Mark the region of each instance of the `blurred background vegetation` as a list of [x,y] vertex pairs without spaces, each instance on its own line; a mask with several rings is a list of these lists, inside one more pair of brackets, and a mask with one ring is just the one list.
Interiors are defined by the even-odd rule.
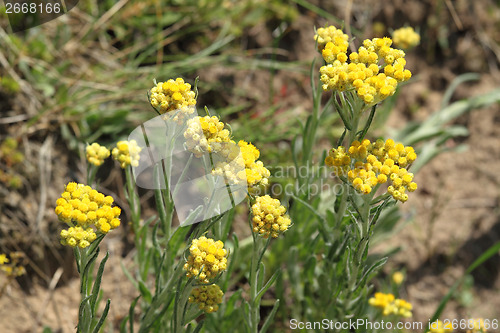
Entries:
[[[67,180],[83,180],[85,172],[84,146],[96,140],[109,147],[155,113],[148,105],[146,93],[155,80],[162,81],[180,76],[192,83],[199,76],[199,106],[206,106],[230,125],[237,137],[255,143],[261,150],[261,159],[270,169],[291,164],[290,143],[313,108],[309,73],[313,58],[320,64],[313,40],[314,28],[330,24],[349,26],[357,44],[365,38],[388,35],[393,30],[406,25],[414,26],[421,35],[421,45],[407,53],[407,64],[415,77],[376,113],[374,136],[394,135],[412,145],[423,139],[434,139],[421,151],[428,161],[444,151],[465,151],[473,129],[495,144],[472,147],[471,157],[489,165],[490,170],[498,169],[499,122],[498,66],[500,62],[500,2],[492,0],[469,1],[459,0],[394,1],[389,4],[373,0],[346,1],[296,0],[248,0],[238,1],[82,0],[71,11],[55,20],[19,33],[11,33],[3,5],[0,10],[0,227],[0,248],[2,252],[21,251],[28,257],[27,274],[18,278],[10,295],[22,295],[29,314],[21,329],[28,330],[46,324],[64,331],[69,325],[44,305],[55,303],[52,294],[55,287],[69,295],[74,272],[72,254],[58,244],[59,225],[53,211],[55,201]],[[407,282],[426,292],[410,294],[410,302],[427,310],[413,311],[420,320],[426,320],[452,280],[462,271],[456,261],[471,260],[466,251],[480,255],[476,240],[483,234],[473,235],[474,226],[493,240],[500,238],[499,177],[493,171],[484,178],[487,188],[484,200],[471,205],[479,215],[467,215],[464,235],[449,238],[449,223],[462,223],[440,218],[440,210],[450,199],[449,190],[438,177],[448,170],[459,178],[460,164],[451,162],[425,173],[416,207],[417,211],[430,211],[411,240],[418,243],[414,264],[404,267],[414,273]],[[476,299],[485,295],[474,281],[485,279],[487,290],[497,293],[499,289],[498,266],[500,259],[496,255],[479,276],[471,277],[457,296],[451,314],[465,319]],[[336,141],[342,130],[340,120],[332,113],[322,121],[317,158]],[[125,207],[125,198],[118,197],[124,180],[109,160],[101,175],[101,186],[116,197],[119,205]],[[114,244],[116,252],[125,261],[130,251],[126,226]],[[469,111],[495,103],[481,117],[489,120],[479,126]],[[268,259],[271,264],[292,245],[283,243],[276,249],[276,257]],[[404,217],[406,222],[415,221],[415,212],[407,208],[397,218]],[[285,321],[292,305],[284,302],[279,320]],[[246,225],[237,219],[234,232],[247,233]],[[388,265],[387,275],[403,262],[396,260]],[[381,252],[400,250],[401,243],[396,242]],[[490,307],[500,307],[492,295],[486,302]],[[13,329],[21,322],[7,322],[0,327]],[[143,203],[151,202],[151,193],[142,192]],[[427,238],[433,233],[440,234],[438,243]],[[416,274],[428,270],[436,280],[427,280],[428,274]],[[486,213],[488,224],[476,222]],[[448,112],[435,114],[449,105],[454,105]],[[8,293],[0,301],[12,300]],[[478,74],[460,76],[471,71]],[[419,126],[430,131],[418,131]],[[124,298],[134,294],[124,292]]]

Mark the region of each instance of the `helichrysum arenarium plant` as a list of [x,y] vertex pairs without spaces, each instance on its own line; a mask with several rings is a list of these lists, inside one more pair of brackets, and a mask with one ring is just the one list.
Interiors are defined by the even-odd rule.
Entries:
[[[291,142],[295,169],[308,172],[297,172],[295,191],[289,194],[295,203],[290,211],[290,218],[296,224],[300,221],[308,221],[308,226],[291,230],[283,247],[288,253],[287,278],[291,285],[290,291],[295,301],[290,314],[281,314],[304,321],[320,321],[324,318],[338,322],[344,322],[354,318],[375,320],[387,316],[393,320],[410,317],[413,313],[411,304],[390,294],[382,300],[381,293],[374,295],[370,281],[388,259],[369,256],[369,248],[376,224],[389,206],[411,200],[411,192],[417,190],[417,184],[410,168],[417,159],[415,148],[390,139],[372,138],[369,129],[376,114],[377,106],[387,98],[394,95],[400,84],[410,79],[412,75],[406,65],[405,52],[392,46],[392,39],[387,37],[362,40],[356,51],[349,51],[350,37],[333,25],[317,29],[314,38],[323,61],[319,69],[319,83],[316,83],[313,66],[311,77],[313,93],[313,110],[302,129],[302,134]],[[315,149],[318,129],[322,120],[332,112],[337,113],[344,127],[342,135],[334,140],[330,149],[321,157]],[[336,191],[317,195],[312,192],[319,184],[323,187],[328,186]],[[322,99],[324,93],[330,94],[330,99],[323,106]],[[305,263],[302,269],[297,269],[295,262]],[[287,281],[280,278],[279,286]],[[285,289],[277,297],[284,297]],[[363,331],[371,331],[363,327],[357,328]],[[324,164],[316,165],[319,158]],[[311,221],[315,221],[316,229],[311,225]],[[331,331],[343,331],[333,327]],[[309,281],[305,286],[301,281]],[[325,179],[324,174],[331,175]]]
[[[124,172],[126,180],[125,196],[130,207],[130,223],[135,245],[135,267],[131,270],[123,270],[138,292],[120,326],[120,332],[242,331],[264,332],[272,327],[274,319],[300,318],[305,321],[317,321],[325,318],[338,322],[356,319],[400,320],[412,316],[413,306],[398,295],[397,289],[403,281],[404,275],[393,275],[393,290],[374,291],[370,282],[388,259],[369,256],[369,249],[378,223],[382,223],[389,206],[407,202],[418,187],[411,167],[418,161],[416,150],[399,139],[372,137],[370,130],[378,105],[395,94],[401,83],[409,80],[413,74],[406,68],[405,51],[393,47],[393,40],[387,37],[363,40],[356,51],[349,52],[349,37],[340,29],[331,26],[317,29],[315,40],[324,62],[317,72],[312,70],[313,111],[301,128],[302,133],[292,141],[292,157],[296,169],[305,168],[307,172],[296,172],[294,193],[286,193],[294,204],[288,208],[268,190],[273,178],[270,169],[260,158],[260,150],[252,143],[239,139],[228,124],[205,108],[205,115],[195,109],[197,93],[196,87],[179,78],[156,83],[148,92],[149,101],[167,130],[160,134],[160,141],[178,142],[188,157],[182,165],[174,168],[172,154],[154,163],[150,169],[157,214],[144,219],[136,185],[136,169],[163,151],[150,149],[155,138],[149,137],[145,145],[132,138],[120,141],[110,150],[95,143],[88,145],[86,150],[89,167],[87,182],[93,184],[96,170],[110,154]],[[92,266],[97,257],[99,244],[107,233],[120,225],[120,208],[113,205],[113,199],[86,185],[70,182],[57,202],[56,213],[69,228],[61,231],[61,243],[74,248],[82,286],[78,331],[85,332],[102,328],[110,304],[109,300],[100,319],[96,314],[105,256],[94,278]],[[188,174],[191,166],[197,163],[220,182],[231,200],[229,209],[198,218],[199,208],[194,208],[177,222],[175,218],[180,180],[191,180]],[[322,155],[316,148],[318,127],[329,113],[336,113],[343,124],[343,132]],[[237,197],[232,190],[243,186],[248,210],[248,226],[251,236],[241,241],[231,231]],[[332,177],[327,180],[338,187],[336,193],[313,195],[312,190],[320,178],[314,167],[325,168]],[[416,36],[406,31],[394,35],[394,42],[407,49],[416,43]],[[269,311],[261,311],[262,297],[272,286],[276,297],[269,302]],[[447,330],[441,322],[431,332]],[[321,102],[324,93],[331,95],[325,106]],[[284,300],[289,307],[278,313],[278,308]],[[174,172],[178,183],[172,182]],[[213,202],[207,195],[205,202]]]
[[[199,330],[205,323],[199,315],[219,312],[221,305],[233,317],[238,317],[249,332],[257,332],[261,323],[260,304],[262,296],[276,281],[278,272],[266,280],[263,258],[271,240],[290,229],[291,221],[280,201],[267,195],[259,195],[269,183],[270,172],[259,159],[260,151],[250,142],[235,140],[229,126],[213,115],[200,116],[195,113],[196,93],[182,78],[156,83],[148,94],[151,105],[159,114],[160,122],[177,126],[171,133],[165,133],[166,140],[179,141],[190,156],[180,175],[182,179],[193,160],[202,161],[210,174],[223,179],[222,183],[230,191],[236,186],[244,189],[250,209],[249,227],[252,232],[252,258],[248,274],[250,290],[243,307],[229,309],[224,304],[224,289],[228,287],[229,275],[235,267],[231,262],[231,251],[226,244],[230,244],[234,256],[239,252],[237,235],[228,238],[235,207],[235,192],[230,192],[232,207],[190,227],[174,224],[175,208],[174,202],[178,184],[171,182],[172,160],[167,158],[153,166],[154,192],[158,215],[143,221],[133,169],[148,161],[141,159],[143,148],[133,139],[119,141],[111,151],[97,143],[87,144],[86,155],[89,166],[87,181],[93,184],[96,171],[110,155],[125,172],[126,183],[125,194],[131,213],[131,224],[136,250],[136,272],[124,271],[141,295],[131,304],[129,315],[122,321],[121,330],[133,332],[137,319],[134,313],[140,313],[137,325],[139,332],[161,331],[166,332],[182,332],[188,327]],[[87,185],[69,182],[57,202],[55,212],[69,228],[61,230],[61,244],[73,247],[81,280],[81,300],[78,327],[79,332],[97,331],[102,327],[110,305],[109,299],[100,319],[96,313],[102,276],[107,256],[103,259],[95,276],[92,268],[99,251],[99,244],[107,233],[119,226],[121,209],[113,205],[114,199],[101,193]],[[276,300],[274,308],[266,318],[268,327],[279,305]],[[196,210],[182,222],[189,221]]]
[[104,268],[108,255],[103,258],[99,266],[97,274],[94,279],[93,268],[99,253],[99,245],[106,234],[119,226],[121,209],[117,206],[113,206],[114,200],[111,196],[106,196],[87,185],[71,182],[66,185],[65,190],[56,202],[55,212],[61,221],[69,227],[60,232],[61,244],[73,247],[81,284],[81,301],[79,310],[77,332],[98,332],[102,326],[109,310],[110,300],[107,301],[105,308],[100,318],[97,313],[99,302],[100,286]]

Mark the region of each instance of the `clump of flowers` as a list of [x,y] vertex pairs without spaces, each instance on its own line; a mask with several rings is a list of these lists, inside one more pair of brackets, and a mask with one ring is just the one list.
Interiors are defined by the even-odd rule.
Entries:
[[244,162],[245,168],[245,174],[250,194],[251,193],[256,193],[260,187],[264,187],[268,185],[270,175],[270,171],[264,166],[262,161],[257,161],[260,156],[260,151],[253,145],[242,140],[238,142]]
[[172,118],[173,121],[180,123],[190,115],[194,113],[194,107],[196,103],[196,94],[191,90],[191,86],[189,83],[185,83],[182,78],[176,78],[175,80],[171,79],[165,82],[160,82],[150,90],[150,103],[161,115],[173,111],[177,111]]
[[[347,52],[348,40],[348,36],[340,29],[338,29],[334,26],[324,27],[318,28],[314,37],[314,38],[317,43],[317,47],[320,52],[325,48],[326,44],[330,42],[334,43],[338,45],[342,45],[343,52]],[[345,50],[344,48],[345,45]]]
[[0,254],[0,270],[6,273],[9,279],[23,275],[26,273],[25,266],[24,268],[25,262],[25,257],[24,253],[20,252],[10,252],[10,260],[5,253]]
[[253,217],[252,220],[253,231],[258,234],[267,239],[270,235],[273,238],[277,238],[279,234],[285,232],[291,224],[291,220],[286,214],[286,208],[282,206],[279,200],[272,198],[268,195],[256,197],[256,201],[251,208]]
[[209,283],[209,280],[215,278],[220,273],[224,271],[227,267],[227,252],[222,241],[214,241],[213,239],[202,236],[197,239],[193,239],[192,243],[189,249],[190,250],[190,254],[183,268],[187,271],[186,277],[194,277],[203,283]]
[[[201,157],[205,152],[214,153],[218,153],[225,149],[227,150],[229,146],[228,143],[235,143],[231,139],[229,130],[224,128],[225,124],[219,120],[219,118],[215,116],[208,116],[202,117],[198,116],[187,121],[187,128],[184,133],[187,148],[197,157]],[[229,151],[224,154],[224,155],[228,155]]]
[[392,34],[394,45],[400,48],[405,49],[409,49],[416,46],[420,43],[420,35],[411,27],[404,27],[394,31]]
[[392,41],[389,37],[368,39],[364,40],[363,45],[359,47],[358,52],[353,52],[348,55],[347,50],[348,45],[347,36],[338,36],[326,44],[322,50],[323,57],[327,65],[320,67],[321,79],[325,91],[341,91],[355,90],[358,96],[368,105],[373,105],[394,94],[398,83],[408,80],[411,76],[411,72],[405,68],[406,62],[404,58],[405,54],[402,50],[391,48]]
[[110,152],[106,147],[102,146],[97,143],[92,143],[91,145],[87,145],[86,150],[86,157],[89,163],[90,163],[96,166],[101,166],[104,161],[104,160],[110,156]]
[[112,155],[114,159],[118,161],[123,169],[130,165],[136,168],[139,164],[140,155],[139,154],[143,148],[140,148],[135,140],[131,140],[129,141],[119,141],[116,146],[112,151]]
[[198,304],[200,310],[209,313],[216,312],[222,302],[224,294],[218,285],[212,284],[213,285],[194,287],[189,298],[189,303],[194,303]]
[[405,203],[408,199],[407,191],[412,192],[417,189],[417,185],[413,180],[414,175],[407,170],[417,157],[413,148],[399,143],[395,143],[391,138],[384,141],[380,139],[373,143],[366,139],[361,142],[354,141],[347,152],[344,147],[332,148],[325,160],[326,165],[335,168],[334,172],[339,176],[344,176],[346,171],[348,179],[355,189],[364,194],[370,193],[375,186],[390,181],[391,185],[388,188],[388,192],[397,200]]
[[430,324],[429,331],[426,332],[428,333],[444,333],[453,332],[452,323],[450,322],[444,323],[440,320],[437,320],[437,322],[434,322]]
[[120,208],[116,206],[112,207],[114,200],[111,196],[106,196],[87,185],[71,182],[66,185],[65,191],[56,202],[55,212],[58,216],[59,220],[67,224],[70,227],[61,231],[61,244],[73,247],[87,248],[97,237],[96,232],[103,234],[107,234],[110,230],[117,228],[120,224],[119,216],[121,212]]
[[412,316],[412,305],[408,302],[404,300],[400,299],[395,299],[394,294],[386,294],[378,292],[373,296],[375,297],[370,298],[368,302],[371,306],[376,307],[381,309],[384,316],[387,316],[392,314],[403,317],[408,318]]

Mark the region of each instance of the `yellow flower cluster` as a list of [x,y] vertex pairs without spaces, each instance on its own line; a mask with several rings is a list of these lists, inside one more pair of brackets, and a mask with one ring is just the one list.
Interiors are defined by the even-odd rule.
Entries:
[[317,43],[318,51],[322,51],[325,47],[327,43],[332,42],[338,45],[345,45],[345,50],[342,52],[346,52],[348,44],[348,36],[340,29],[338,29],[334,26],[330,26],[326,27],[322,27],[317,30],[314,38]]
[[152,106],[159,111],[160,114],[178,110],[173,116],[172,120],[176,122],[180,123],[191,114],[194,112],[194,105],[196,104],[195,93],[191,90],[191,86],[189,83],[185,83],[181,77],[174,80],[172,79],[165,82],[160,82],[150,90],[150,101]]
[[119,141],[116,146],[112,151],[112,155],[114,159],[118,161],[123,169],[130,165],[136,168],[139,164],[140,155],[139,154],[143,148],[140,148],[135,140],[130,141]]
[[402,272],[398,271],[397,271],[392,274],[392,280],[396,285],[400,285],[404,280],[404,274]]
[[20,252],[11,252],[10,257],[12,261],[8,259],[6,254],[0,254],[0,270],[4,271],[10,279],[20,276],[25,274],[26,272],[24,265],[26,264],[26,258],[24,253]]
[[386,294],[377,292],[374,297],[370,298],[368,302],[371,306],[376,307],[382,309],[384,317],[392,314],[408,318],[412,316],[412,305],[408,302],[404,300],[400,299],[395,299],[394,294]]
[[[231,140],[229,130],[224,128],[225,124],[219,120],[219,118],[215,116],[208,116],[202,117],[198,116],[187,121],[187,128],[184,133],[187,148],[197,157],[201,157],[205,152],[214,153],[218,153],[231,146],[227,143],[232,143],[234,146],[234,141]],[[229,151],[224,154],[224,155],[228,155]]]
[[107,196],[88,186],[73,182],[69,182],[60,197],[56,202],[55,212],[61,221],[67,224],[71,227],[67,230],[61,230],[61,244],[73,247],[78,246],[82,248],[88,247],[96,238],[96,234],[92,226],[94,226],[98,232],[105,234],[119,226],[120,224],[119,216],[121,212],[120,208],[116,206],[112,207],[114,200],[111,196]]
[[394,44],[396,47],[404,49],[409,49],[416,46],[420,43],[420,35],[411,27],[404,27],[394,31],[392,35]]
[[227,265],[227,251],[223,248],[224,244],[221,240],[215,241],[210,238],[206,238],[204,235],[199,238],[193,240],[189,250],[190,250],[190,254],[183,268],[187,271],[187,277],[194,277],[203,283],[209,283],[209,280],[215,278],[218,274],[226,269]]
[[104,161],[104,160],[110,156],[110,152],[106,147],[102,146],[101,146],[97,143],[92,143],[91,145],[87,145],[86,150],[86,157],[89,163],[90,163],[96,166],[101,166]]
[[[370,193],[375,186],[379,184],[385,183],[390,180],[391,184],[388,188],[388,192],[392,195],[394,199],[404,202],[408,200],[408,196],[405,192],[412,192],[417,189],[417,185],[413,180],[414,175],[406,170],[415,160],[417,156],[413,148],[409,146],[407,147],[400,143],[395,143],[391,138],[384,141],[380,139],[373,143],[366,139],[361,142],[355,140],[346,153],[344,147],[332,148],[325,160],[325,165],[336,168],[334,172],[338,175],[344,175],[346,170],[348,178],[355,189],[365,194]],[[354,167],[352,167],[351,160],[355,160]]]
[[260,156],[260,151],[253,145],[242,140],[238,142],[244,162],[245,166],[245,171],[248,187],[250,193],[256,193],[259,187],[263,187],[267,186],[269,182],[268,178],[270,177],[270,171],[264,166],[262,161],[256,161]]
[[236,145],[232,139],[231,141],[224,150],[227,155],[222,154],[214,156],[214,167],[211,174],[221,176],[225,178],[226,184],[231,185],[238,185],[244,181],[246,176],[245,171],[244,161],[240,153],[239,146]]
[[224,294],[218,285],[212,284],[213,285],[194,287],[189,298],[189,303],[198,303],[199,309],[207,313],[217,312],[219,305],[217,305],[222,303],[222,299]]
[[279,234],[285,232],[289,227],[291,223],[290,219],[286,214],[286,207],[282,206],[279,200],[272,198],[268,195],[256,197],[256,202],[251,206],[253,216],[252,221],[254,232],[259,234],[266,239],[270,236],[273,238],[277,238]]
[[[406,54],[401,50],[391,48],[392,40],[387,37],[381,38],[367,39],[363,42],[363,46],[359,47],[358,52],[353,52],[347,55],[347,49],[348,45],[347,38],[341,37],[336,37],[332,41],[327,43],[322,51],[323,57],[328,64],[320,68],[321,80],[325,91],[335,90],[339,91],[356,90],[358,96],[368,105],[373,105],[394,94],[398,83],[408,80],[411,76],[411,72],[405,68],[406,62],[404,58]],[[381,65],[378,64],[383,61]]]
[[225,177],[228,183],[233,184],[238,184],[246,178],[249,192],[252,193],[257,191],[259,187],[268,185],[268,180],[270,173],[258,159],[260,155],[259,150],[253,145],[242,140],[237,144],[231,138],[229,130],[225,128],[225,124],[219,120],[217,116],[211,116],[200,117],[198,116],[187,121],[187,128],[184,133],[187,148],[197,157],[201,157],[206,152],[218,154],[214,156],[214,167],[213,174]]
[[452,323],[453,322],[448,322],[445,324],[440,320],[438,320],[436,326],[436,322],[431,323],[430,326],[429,331],[426,333],[444,333],[453,332]]
[[63,229],[60,234],[62,241],[61,241],[63,245],[68,245],[72,247],[78,246],[81,248],[85,248],[89,246],[97,237],[93,229],[91,228],[84,229],[79,226],[71,227],[67,230]]

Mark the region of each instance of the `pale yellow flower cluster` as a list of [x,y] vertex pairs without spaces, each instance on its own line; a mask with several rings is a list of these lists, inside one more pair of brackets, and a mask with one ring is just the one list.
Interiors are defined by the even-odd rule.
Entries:
[[182,78],[176,78],[175,80],[171,79],[165,82],[160,82],[150,90],[150,104],[161,114],[173,112],[170,116],[172,120],[178,123],[182,123],[186,119],[195,112],[196,94],[191,90],[191,86],[189,83],[185,83]]
[[193,240],[189,249],[190,250],[190,254],[183,268],[187,271],[187,277],[193,277],[204,283],[208,283],[220,273],[227,269],[227,252],[224,248],[224,244],[221,240],[215,241],[213,239],[202,236],[199,238]]
[[89,163],[90,163],[96,166],[101,166],[104,161],[104,160],[110,156],[110,152],[106,147],[102,146],[95,142],[86,147],[86,157]]
[[[394,94],[398,83],[408,80],[411,76],[411,72],[405,68],[406,62],[404,58],[405,54],[402,50],[391,48],[392,41],[389,37],[369,39],[364,40],[363,45],[355,52],[348,53],[348,37],[342,33],[335,29],[335,37],[330,37],[330,41],[325,44],[321,51],[326,64],[320,68],[321,79],[324,91],[340,91],[355,90],[358,96],[368,105],[373,105]],[[317,40],[327,40],[317,34]]]
[[404,300],[400,299],[395,299],[394,294],[387,294],[376,292],[374,297],[370,298],[368,302],[371,306],[376,307],[381,309],[384,316],[391,315],[395,315],[405,317],[407,318],[412,317],[412,305],[408,302]]
[[136,168],[139,164],[140,155],[139,154],[143,148],[140,148],[135,140],[131,140],[129,141],[119,141],[116,146],[112,151],[112,155],[114,159],[118,161],[123,169],[130,165]]
[[87,248],[97,237],[93,226],[99,233],[106,234],[111,230],[117,228],[120,224],[119,216],[121,212],[120,208],[116,206],[112,207],[114,200],[111,196],[107,196],[88,186],[71,182],[66,185],[65,191],[56,202],[55,212],[61,221],[67,224],[70,227],[61,231],[61,244],[73,247],[77,246],[81,248]]
[[282,206],[279,200],[272,198],[268,195],[256,197],[256,202],[251,206],[253,216],[252,221],[253,227],[253,231],[265,238],[271,237],[276,238],[280,235],[278,234],[285,232],[291,226],[291,221],[286,212],[286,208]]
[[222,301],[224,294],[218,285],[212,284],[213,285],[194,287],[189,298],[189,302],[198,304],[199,309],[207,313],[211,313],[217,311]]
[[405,49],[409,49],[416,46],[420,43],[420,35],[411,27],[404,27],[396,30],[392,33],[394,45],[400,48]]

